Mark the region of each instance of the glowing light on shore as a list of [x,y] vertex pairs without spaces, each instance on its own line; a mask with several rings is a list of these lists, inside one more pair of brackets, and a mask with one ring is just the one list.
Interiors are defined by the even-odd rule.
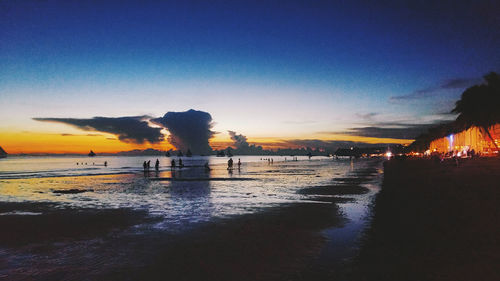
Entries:
[[449,144],[450,149],[453,149],[453,134],[451,134],[448,136]]

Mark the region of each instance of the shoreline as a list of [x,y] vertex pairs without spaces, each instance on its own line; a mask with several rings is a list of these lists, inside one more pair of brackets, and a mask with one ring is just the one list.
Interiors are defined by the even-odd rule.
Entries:
[[[0,223],[11,221],[19,224],[10,234],[2,233],[5,237],[0,243],[0,276],[8,276],[10,280],[23,280],[27,278],[53,279],[132,280],[161,280],[165,279],[180,280],[307,280],[329,276],[336,272],[325,266],[325,246],[332,245],[325,231],[344,226],[347,222],[337,203],[352,203],[355,197],[368,191],[360,185],[376,177],[376,170],[372,167],[378,160],[364,168],[355,169],[339,179],[332,178],[330,185],[302,189],[305,200],[301,203],[286,203],[264,209],[260,212],[215,220],[180,233],[174,233],[153,228],[155,224],[162,219],[129,209],[110,209],[74,208],[58,209],[58,205],[23,203],[0,203],[1,212],[23,211],[41,214],[24,216],[8,215],[0,217]],[[327,204],[313,204],[307,202],[310,197]],[[25,232],[27,237],[16,237],[15,232]]]

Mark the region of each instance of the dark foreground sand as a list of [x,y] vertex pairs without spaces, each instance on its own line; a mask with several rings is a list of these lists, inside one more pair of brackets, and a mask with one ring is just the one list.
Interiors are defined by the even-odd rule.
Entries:
[[144,228],[138,232],[130,230],[133,225],[155,220],[144,214],[125,209],[111,210],[79,209],[54,209],[46,204],[33,204],[29,206],[13,203],[3,203],[1,210],[18,209],[43,212],[42,215],[24,216],[8,215],[0,216],[2,227],[0,238],[0,279],[11,280],[284,280],[300,271],[319,250],[323,239],[318,232],[322,229],[343,223],[335,204],[293,204],[252,215],[246,215],[231,219],[217,221],[178,235],[158,230]]
[[429,160],[407,160],[401,161],[393,160],[385,163],[384,181],[382,191],[377,195],[372,225],[366,234],[360,254],[352,268],[350,279],[363,280],[500,280],[500,159],[478,159],[463,161],[457,168],[454,162],[436,163]]

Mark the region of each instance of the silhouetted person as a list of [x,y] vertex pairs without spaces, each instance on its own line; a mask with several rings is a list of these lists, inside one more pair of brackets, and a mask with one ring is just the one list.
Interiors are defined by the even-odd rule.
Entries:
[[179,168],[182,168],[183,166],[183,164],[182,159],[179,159]]
[[155,165],[155,170],[158,171],[159,169],[159,161],[157,158]]
[[108,164],[107,165],[107,161],[106,162],[105,160],[104,165],[106,168]]
[[172,159],[171,162],[171,169],[174,169],[176,166],[175,159]]
[[145,172],[147,169],[147,163],[145,160],[143,163],[143,168]]
[[228,161],[228,168],[226,169],[231,170],[233,167],[233,161],[231,157]]
[[241,167],[241,162],[239,158],[238,160],[238,164],[237,162],[238,168],[239,170]]
[[151,163],[150,159],[148,162],[147,160],[147,169],[149,170],[151,166],[150,165],[150,161]]

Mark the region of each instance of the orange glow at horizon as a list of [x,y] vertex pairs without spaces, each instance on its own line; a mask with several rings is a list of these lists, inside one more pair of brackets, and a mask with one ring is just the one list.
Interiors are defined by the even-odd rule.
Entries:
[[[330,141],[348,141],[372,144],[385,143],[408,145],[415,140],[401,139],[367,137],[338,134],[329,137],[319,136],[314,136],[298,138],[289,138],[269,137],[251,138],[247,141],[252,145],[261,146],[265,149],[291,148],[293,149],[305,147],[292,142],[295,140],[301,141],[314,140],[319,140],[327,142]],[[229,146],[234,147],[234,142],[229,138],[213,138],[210,143],[213,149],[224,149]]]
[[[70,134],[62,134],[35,132],[0,132],[0,145],[10,154],[30,154],[45,153],[64,154],[68,153],[85,154],[92,150],[97,153],[113,153],[138,149],[143,150],[149,148],[165,151],[176,148],[166,141],[159,144],[143,143],[145,144],[126,143],[119,140],[113,135],[104,133]],[[338,134],[325,138],[325,136],[314,136],[298,138],[259,137],[255,138],[249,138],[248,142],[267,149],[290,148],[299,148],[304,147],[293,142],[294,140],[305,141],[309,140],[334,141],[346,141],[361,142],[373,144],[379,143],[410,144],[413,140],[394,139],[386,138],[373,138]],[[225,149],[229,146],[234,146],[233,141],[228,137],[219,135],[210,140],[211,147],[215,150]]]
[[97,153],[114,153],[122,151],[127,151],[135,149],[143,149],[152,148],[162,150],[168,150],[174,147],[167,142],[156,144],[145,143],[143,144],[127,143],[120,141],[117,137],[110,134],[102,133],[78,134],[59,134],[35,132],[2,132],[0,135],[0,145],[10,154],[51,153],[60,154],[71,153],[84,154],[92,150]]

